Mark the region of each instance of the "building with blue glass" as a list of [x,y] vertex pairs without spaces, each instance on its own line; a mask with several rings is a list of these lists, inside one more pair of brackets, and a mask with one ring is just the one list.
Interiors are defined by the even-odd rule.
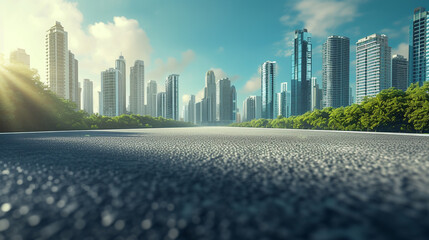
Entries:
[[422,85],[424,81],[429,80],[429,12],[422,7],[417,7],[414,11],[412,23],[410,34],[409,59],[409,85],[413,83],[418,83]]
[[271,119],[275,118],[275,111],[274,107],[275,103],[275,83],[276,85],[275,78],[276,80],[277,63],[274,61],[267,61],[262,64],[261,69],[261,88],[262,110],[262,118]]

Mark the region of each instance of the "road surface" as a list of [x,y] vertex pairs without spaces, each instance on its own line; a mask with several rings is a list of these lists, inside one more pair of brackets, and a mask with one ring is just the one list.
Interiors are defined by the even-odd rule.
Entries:
[[350,132],[214,127],[196,128],[110,130],[0,134],[0,240],[47,239],[150,239],[313,239],[317,240],[332,239],[429,239],[429,135],[358,133]]

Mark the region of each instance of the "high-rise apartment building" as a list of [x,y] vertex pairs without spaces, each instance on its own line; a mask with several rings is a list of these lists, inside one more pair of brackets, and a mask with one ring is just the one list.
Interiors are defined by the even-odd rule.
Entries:
[[262,118],[271,119],[275,118],[275,97],[276,88],[275,90],[276,81],[277,63],[274,61],[267,61],[262,64],[261,69],[261,87],[262,109]]
[[422,85],[424,81],[429,81],[429,13],[426,9],[422,7],[417,7],[414,11],[412,22],[410,35],[409,40],[410,41],[409,46],[409,85],[413,83],[417,83],[420,85]]
[[93,114],[93,82],[88,79],[84,79],[83,88],[83,110],[87,112],[89,115]]
[[322,52],[322,75],[323,99],[324,107],[332,107],[336,108],[349,105],[349,88],[350,70],[349,71],[350,64],[350,42],[349,38],[341,36],[329,36],[327,40],[323,45]]
[[195,95],[191,95],[190,99],[187,105],[187,120],[192,123],[195,123]]
[[24,49],[17,48],[19,49],[16,50],[11,52],[10,57],[10,62],[14,64],[21,64],[30,68],[30,56],[26,53]]
[[157,85],[156,81],[152,80],[148,82],[147,87],[147,104],[146,104],[147,106],[146,111],[147,109],[147,114],[151,116],[156,117],[156,107],[157,89]]
[[278,104],[277,102],[278,111],[277,109],[278,115],[285,117],[289,117],[291,114],[291,95],[288,91],[288,86],[286,82],[282,82],[284,83],[281,83],[281,90],[278,94],[277,92],[277,98]]
[[47,31],[46,38],[46,62],[47,66],[46,70],[47,82],[50,90],[60,97],[66,99],[71,99],[70,93],[69,66],[68,36],[67,32],[64,29],[60,22],[56,22],[56,24]]
[[156,112],[156,116],[158,117],[162,117],[166,118],[167,114],[166,113],[166,93],[164,92],[160,92],[156,94],[158,95],[157,96],[156,107],[157,105]]
[[75,59],[75,55],[70,51],[68,52],[69,60],[69,94],[70,98],[69,99],[77,104],[78,110],[79,108],[79,101],[80,103],[79,95],[79,91],[78,72],[78,60]]
[[237,94],[236,89],[234,85],[232,85],[231,88],[231,106],[232,114],[231,118],[232,122],[236,122],[237,112],[238,112],[237,105]]
[[390,88],[392,83],[391,74],[391,47],[388,46],[388,37],[385,35],[374,34],[361,39],[357,42],[356,61],[356,93],[357,103],[361,103],[366,96],[371,97],[375,96],[382,90]]
[[301,30],[296,30],[294,40],[294,48],[292,56],[292,68],[291,91],[291,115],[300,115],[306,112],[311,110],[311,86],[310,86],[312,74],[312,50],[311,35],[306,29]]
[[119,104],[119,98],[120,92],[119,94],[120,74],[120,70],[111,68],[101,73],[101,93],[102,115],[114,117],[112,116],[118,116],[122,114]]
[[233,97],[237,95],[235,93],[235,87],[231,86],[231,82],[228,78],[224,78],[217,81],[216,88],[216,119],[219,123],[224,124],[232,123],[233,119],[234,119],[232,115],[233,115],[234,112],[232,108],[234,107],[234,103]]
[[322,109],[322,98],[323,92],[318,83],[317,84],[317,79],[316,77],[312,77],[311,80],[311,111],[313,111],[316,109]]
[[144,76],[144,62],[141,60],[136,60],[134,64],[134,66],[130,67],[130,112],[134,114],[145,115],[144,108],[144,95],[145,91]]
[[118,107],[119,115],[125,114],[126,112],[126,63],[124,58],[121,54],[115,63],[115,67],[118,71],[118,87],[117,85],[118,91]]
[[243,102],[243,110],[242,121],[245,122],[250,121],[253,119],[255,119],[255,99],[249,96]]
[[400,55],[393,55],[392,60],[392,87],[394,87],[401,90],[406,91],[408,87],[408,61],[404,56]]
[[204,107],[204,111],[206,114],[206,121],[210,123],[212,123],[216,121],[216,83],[214,71],[210,70],[206,73],[205,79],[204,98],[207,103],[206,103]]
[[202,101],[195,103],[195,123],[197,124],[201,124],[202,120],[201,121],[202,117]]
[[179,81],[179,75],[177,74],[170,74],[166,80],[165,86],[166,98],[166,118],[174,119],[175,120],[179,120],[179,99],[178,95],[179,85],[178,87]]

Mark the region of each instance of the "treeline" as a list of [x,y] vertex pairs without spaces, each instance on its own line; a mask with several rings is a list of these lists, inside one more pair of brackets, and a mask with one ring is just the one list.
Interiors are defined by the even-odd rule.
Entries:
[[286,118],[280,116],[276,119],[271,120],[265,119],[259,119],[241,123],[235,123],[230,126],[243,127],[280,128],[307,129],[334,130],[359,131],[401,132],[412,132],[429,133],[429,82],[425,82],[423,86],[420,87],[416,84],[411,85],[405,92],[394,88],[381,91],[377,96],[370,98],[366,98],[362,103],[340,108],[326,108],[309,112],[299,116],[293,116]]
[[59,98],[49,90],[40,82],[40,78],[36,71],[19,65],[10,65],[4,66],[0,65],[0,132],[15,131],[65,130],[102,129],[127,128],[170,127],[179,127],[192,126],[192,124],[172,120],[163,118],[154,118],[149,116],[131,115],[124,115],[113,117],[94,115],[89,116],[85,111],[76,111],[76,105],[72,102]]

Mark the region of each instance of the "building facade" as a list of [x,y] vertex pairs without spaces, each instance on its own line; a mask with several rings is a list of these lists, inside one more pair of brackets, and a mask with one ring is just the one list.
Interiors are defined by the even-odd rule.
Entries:
[[311,110],[311,88],[310,86],[312,74],[312,50],[311,35],[306,29],[301,30],[296,30],[294,40],[294,48],[292,56],[292,68],[291,91],[291,115],[300,115],[306,112]]
[[157,105],[156,111],[156,115],[157,117],[161,117],[166,118],[166,93],[164,92],[160,92],[156,94],[158,95],[157,96],[156,107]]
[[190,99],[187,105],[187,118],[188,122],[194,123],[196,122],[195,118],[195,104],[196,106],[195,99],[195,95],[191,95],[190,98]]
[[216,88],[216,120],[221,124],[227,124],[232,123],[232,122],[235,118],[233,117],[234,111],[233,109],[234,105],[234,101],[233,97],[236,96],[235,90],[235,86],[231,86],[231,82],[228,78],[224,78],[217,81]]
[[147,101],[147,114],[151,116],[156,117],[156,109],[157,91],[157,85],[156,81],[152,80],[148,82],[147,87],[147,97],[146,95]]
[[69,99],[77,104],[77,108],[79,109],[80,95],[79,90],[78,71],[78,60],[75,59],[75,55],[70,51],[69,52],[69,94],[70,98]]
[[70,92],[69,69],[69,62],[68,39],[68,34],[64,29],[60,22],[56,22],[56,24],[47,31],[46,38],[46,59],[47,67],[46,71],[47,81],[49,89],[53,92],[58,96],[65,99],[70,99]]
[[207,116],[206,115],[206,120],[208,123],[212,123],[216,121],[216,83],[214,71],[210,70],[206,73],[205,79],[204,100],[205,98],[207,102],[205,111]]
[[120,73],[118,69],[111,68],[101,73],[101,93],[102,115],[108,116],[112,117],[121,115],[119,104],[119,95]]
[[291,116],[291,95],[289,91],[288,93],[288,85],[286,82],[282,82],[284,83],[281,83],[281,90],[278,94],[277,92],[277,99],[278,103],[277,104],[278,109],[277,111],[279,116],[286,117],[286,118]]
[[349,38],[341,36],[330,36],[323,45],[322,52],[322,77],[323,99],[323,107],[331,107],[336,108],[349,105],[349,101],[350,61],[350,42]]
[[178,95],[179,95],[178,89],[179,89],[178,83],[179,85],[179,75],[177,74],[173,74],[169,75],[166,81],[165,87],[166,99],[166,118],[174,119],[175,120],[179,120],[179,99]]
[[10,57],[10,62],[14,64],[21,64],[30,68],[30,56],[26,53],[24,49],[17,48],[19,49],[16,50],[11,52]]
[[262,118],[268,119],[272,119],[276,117],[275,114],[275,94],[276,90],[275,87],[276,83],[277,63],[274,61],[267,61],[262,64],[261,69],[261,88],[262,110]]
[[130,68],[130,98],[130,112],[134,114],[145,115],[144,108],[145,91],[144,76],[144,62],[141,60],[136,60],[134,64],[135,65]]
[[424,82],[429,80],[429,12],[423,7],[417,7],[414,11],[411,28],[409,42],[409,78],[408,85],[413,83],[417,83],[421,86]]
[[84,79],[83,88],[83,110],[87,112],[87,113],[91,115],[94,113],[93,108],[93,82],[88,79]]
[[126,63],[124,58],[121,54],[115,63],[115,67],[118,71],[118,105],[119,115],[125,114],[126,112]]
[[392,60],[392,87],[394,87],[401,90],[406,91],[408,87],[408,61],[404,56],[400,55],[393,55]]
[[388,37],[385,35],[374,34],[361,39],[357,42],[356,61],[356,97],[357,103],[361,103],[366,96],[371,97],[375,96],[382,90],[390,88],[392,83],[391,74],[391,49],[388,45]]
[[311,111],[313,111],[316,109],[321,109],[323,108],[322,101],[323,97],[323,92],[318,83],[317,84],[317,79],[316,77],[312,77],[311,82]]

